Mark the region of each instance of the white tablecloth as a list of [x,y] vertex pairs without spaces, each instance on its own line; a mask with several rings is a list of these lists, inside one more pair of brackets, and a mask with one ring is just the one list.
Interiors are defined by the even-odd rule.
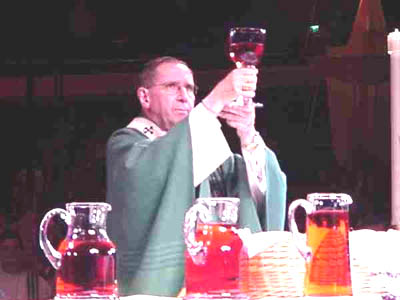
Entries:
[[[261,299],[262,300],[284,300],[282,299],[289,300],[308,300],[306,299],[313,300],[382,300],[381,296],[377,295],[363,295],[359,296],[351,296],[329,297],[303,297],[287,298],[273,297],[269,297]],[[180,299],[182,298],[168,297],[164,297],[148,295],[134,295],[130,296],[122,297],[119,299],[124,300],[173,300]]]

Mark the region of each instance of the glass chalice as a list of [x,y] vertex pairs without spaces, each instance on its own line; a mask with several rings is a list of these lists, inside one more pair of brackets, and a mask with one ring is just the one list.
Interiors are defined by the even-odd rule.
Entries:
[[[237,68],[244,68],[242,67],[250,68],[254,67],[259,64],[263,55],[264,51],[264,45],[266,34],[266,30],[262,28],[246,27],[235,27],[230,29],[228,42],[229,44],[229,55],[230,59],[234,62]],[[243,103],[252,99],[244,99],[241,97],[236,100],[236,105],[243,105]]]

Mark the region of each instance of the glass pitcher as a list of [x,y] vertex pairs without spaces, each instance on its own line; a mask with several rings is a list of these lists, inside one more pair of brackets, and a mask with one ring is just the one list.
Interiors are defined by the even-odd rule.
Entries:
[[[44,254],[56,270],[56,299],[75,299],[79,300],[88,299],[118,299],[117,283],[116,278],[116,248],[112,241],[108,237],[106,229],[106,220],[107,214],[111,209],[111,205],[107,203],[97,202],[75,202],[66,204],[66,210],[59,208],[53,209],[46,213],[40,224],[39,241]],[[48,239],[49,222],[58,214],[68,227],[66,237],[60,244],[57,250],[54,248]]]
[[184,231],[186,247],[185,258],[185,271],[186,299],[202,298],[207,299],[236,299],[247,298],[239,292],[239,255],[243,244],[237,232],[238,209],[240,200],[238,198],[222,197],[211,197],[209,198],[200,198],[196,200],[194,205],[189,209],[185,215]]
[[[294,240],[300,252],[306,261],[306,272],[304,286],[304,294],[307,296],[352,296],[352,290],[349,245],[349,206],[352,202],[351,198],[348,194],[320,193],[307,194],[307,200],[303,199],[297,199],[290,204],[288,213],[289,221],[289,229],[293,234]],[[306,240],[304,240],[298,229],[295,218],[295,212],[298,207],[303,207],[306,212]]]

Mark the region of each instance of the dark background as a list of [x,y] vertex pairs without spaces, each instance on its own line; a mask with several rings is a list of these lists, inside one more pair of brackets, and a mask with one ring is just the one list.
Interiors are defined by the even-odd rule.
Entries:
[[[0,6],[0,34],[1,38],[0,57],[3,61],[11,61],[26,58],[42,58],[54,61],[65,59],[80,58],[96,59],[119,58],[141,59],[156,54],[176,54],[191,57],[196,65],[226,63],[224,44],[227,31],[230,27],[241,25],[266,27],[268,36],[266,58],[276,56],[291,56],[295,58],[302,50],[306,41],[308,26],[315,23],[320,24],[324,31],[329,33],[331,45],[344,44],[350,31],[359,2],[355,0],[310,0],[296,1],[286,0],[274,1],[250,0],[246,1],[228,0],[207,0],[199,1],[177,0],[151,0],[143,1],[121,0],[67,0],[55,1],[3,0]],[[382,0],[388,31],[399,25],[400,13],[395,6],[397,0]]]

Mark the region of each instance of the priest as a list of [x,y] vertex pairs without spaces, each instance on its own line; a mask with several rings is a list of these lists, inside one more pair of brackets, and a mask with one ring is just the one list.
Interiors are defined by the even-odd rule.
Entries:
[[[255,96],[258,69],[254,68],[237,68],[228,73],[211,91],[205,98],[195,105],[196,89],[193,73],[186,62],[169,56],[153,59],[146,64],[140,74],[136,93],[141,105],[141,113],[124,128],[116,130],[109,139],[106,152],[107,200],[112,206],[108,227],[110,237],[117,245],[117,276],[120,295],[145,294],[165,296],[176,296],[184,284],[184,250],[183,225],[185,213],[197,197],[224,196],[240,198],[239,227],[247,227],[253,232],[284,229],[286,202],[286,177],[280,168],[275,154],[268,148],[255,128],[255,106],[251,99]],[[241,143],[241,154],[233,154],[221,129],[220,119],[235,129]],[[237,98],[245,99],[242,104],[237,104]]]

